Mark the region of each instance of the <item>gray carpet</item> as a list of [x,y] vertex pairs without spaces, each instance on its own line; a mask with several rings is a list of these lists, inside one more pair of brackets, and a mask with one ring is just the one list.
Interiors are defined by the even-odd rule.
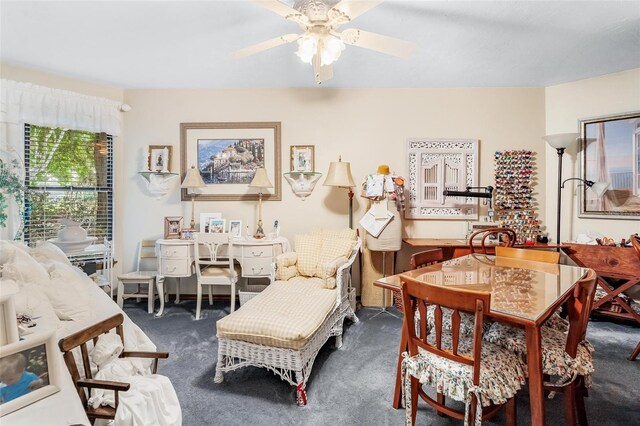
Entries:
[[[333,338],[322,348],[315,362],[308,385],[309,405],[297,408],[293,388],[265,369],[250,367],[226,374],[224,384],[215,384],[213,380],[217,357],[216,320],[227,314],[229,305],[218,303],[211,307],[204,303],[203,320],[194,321],[195,302],[189,301],[176,305],[169,303],[162,319],[146,313],[146,302],[126,301],[125,306],[126,313],[143,329],[162,351],[170,351],[170,358],[160,362],[159,373],[170,377],[177,392],[183,411],[184,426],[207,425],[400,425],[404,423],[404,410],[394,410],[391,405],[401,321],[386,315],[373,317],[374,309],[363,309],[356,312],[361,322],[356,324],[346,321],[343,348],[335,350]],[[640,424],[640,358],[632,363],[625,360],[640,339],[640,329],[631,326],[593,320],[589,326],[588,338],[596,349],[594,385],[587,400],[587,410],[591,425],[623,425]],[[431,408],[422,403],[418,411],[417,424],[460,425],[461,421],[437,417]],[[548,425],[564,425],[562,395],[546,402]],[[518,394],[518,424],[530,425],[527,388]],[[504,414],[500,413],[492,423],[504,424]]]

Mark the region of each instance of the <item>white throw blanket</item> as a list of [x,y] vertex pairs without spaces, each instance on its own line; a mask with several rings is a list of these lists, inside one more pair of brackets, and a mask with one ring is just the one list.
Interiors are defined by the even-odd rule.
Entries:
[[[119,403],[115,419],[115,426],[167,426],[182,425],[181,410],[174,388],[167,377],[156,374],[148,374],[140,369],[140,364],[126,358],[117,358],[123,350],[122,342],[117,334],[110,333],[101,336],[91,353],[91,361],[98,365],[99,370],[94,379],[101,380],[110,380],[130,383],[131,387],[128,391],[119,393]],[[95,408],[101,405],[115,406],[114,392],[100,389],[94,389],[88,403]]]

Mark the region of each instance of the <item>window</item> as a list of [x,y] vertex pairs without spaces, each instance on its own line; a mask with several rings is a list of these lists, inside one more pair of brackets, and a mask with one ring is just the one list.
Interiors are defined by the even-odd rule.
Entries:
[[96,133],[57,128],[56,129],[25,124],[25,159],[27,196],[25,202],[25,242],[32,246],[38,241],[57,237],[57,233],[61,226],[56,219],[69,218],[80,223],[90,236],[97,237],[100,242],[104,237],[112,241],[113,225],[113,138],[105,133]]

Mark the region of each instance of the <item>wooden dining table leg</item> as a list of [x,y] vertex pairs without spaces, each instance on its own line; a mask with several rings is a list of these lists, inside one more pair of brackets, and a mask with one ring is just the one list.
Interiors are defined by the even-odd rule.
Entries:
[[541,351],[541,341],[540,326],[528,326],[525,330],[526,334],[528,377],[530,399],[531,421],[532,426],[540,426],[545,424],[544,402],[544,386],[543,371]]
[[402,357],[403,352],[408,351],[408,338],[405,332],[405,327],[406,315],[403,319],[402,331],[399,349],[397,365],[396,380],[393,400],[392,404],[393,408],[397,409],[401,408],[402,388],[402,374],[401,367],[403,358]]

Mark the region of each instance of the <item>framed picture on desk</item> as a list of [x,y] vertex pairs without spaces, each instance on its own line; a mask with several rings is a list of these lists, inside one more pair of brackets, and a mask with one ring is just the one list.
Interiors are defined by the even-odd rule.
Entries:
[[180,235],[183,225],[183,216],[171,216],[169,217],[165,217],[164,224],[164,239],[180,239]]

